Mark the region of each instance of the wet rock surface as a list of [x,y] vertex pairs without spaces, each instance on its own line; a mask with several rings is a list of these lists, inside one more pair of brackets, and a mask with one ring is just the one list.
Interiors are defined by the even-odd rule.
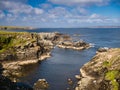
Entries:
[[90,61],[84,65],[83,66],[80,70],[81,75],[81,79],[78,81],[77,86],[75,90],[120,90],[120,80],[119,82],[120,78],[120,48],[113,48],[115,49],[110,48],[112,49],[107,49],[107,51],[102,50],[102,52],[97,52],[97,54],[93,57],[91,61]]
[[91,45],[83,41],[73,41],[75,42],[71,41],[65,41],[63,42],[62,42],[56,46],[60,47],[59,48],[71,49],[76,50],[80,50],[87,49],[91,47]]

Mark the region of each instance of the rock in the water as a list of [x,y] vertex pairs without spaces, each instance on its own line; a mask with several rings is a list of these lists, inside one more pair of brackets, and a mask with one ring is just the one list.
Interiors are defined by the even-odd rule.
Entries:
[[80,75],[75,75],[75,78],[79,80],[82,78]]
[[40,79],[35,83],[34,84],[34,90],[44,90],[48,89],[49,85],[47,81],[44,79]]
[[109,48],[107,47],[102,47],[104,48],[100,48],[99,47],[98,52],[107,52]]
[[68,79],[68,84],[71,85],[73,84],[73,82],[71,78]]
[[80,50],[87,49],[91,47],[91,45],[83,41],[79,41],[75,42],[71,41],[64,41],[60,43],[57,45],[59,48],[71,49],[76,50]]

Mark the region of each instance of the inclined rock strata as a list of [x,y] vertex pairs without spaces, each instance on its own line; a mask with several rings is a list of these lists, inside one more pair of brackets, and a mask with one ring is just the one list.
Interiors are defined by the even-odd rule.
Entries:
[[[46,59],[47,58],[51,56],[51,50],[56,46],[60,47],[61,48],[65,48],[77,50],[80,50],[89,48],[91,46],[87,43],[82,41],[74,42],[73,42],[71,37],[68,35],[63,34],[55,32],[53,33],[37,33],[39,34],[33,33],[10,33],[4,34],[6,33],[0,34],[0,36],[4,38],[11,39],[12,43],[14,43],[15,44],[5,50],[4,52],[0,53],[0,63],[2,63],[4,70],[2,74],[4,77],[8,77],[13,81],[10,81],[11,83],[19,81],[17,79],[17,78],[22,76],[23,74],[24,69],[28,67],[28,65],[30,66],[34,65],[34,64]],[[4,43],[3,42],[0,46],[0,51],[1,49],[1,48]],[[37,87],[39,87],[39,84],[41,83],[38,83]]]
[[[5,69],[3,73],[6,76],[15,76],[13,77],[17,76],[17,77],[21,76],[22,72],[23,66],[28,66],[26,65],[34,64],[43,60],[51,56],[51,51],[57,43],[61,42],[65,40],[71,40],[70,36],[58,33],[37,33],[39,34],[33,33],[25,33],[21,34],[15,33],[15,36],[12,32],[12,34],[4,34],[0,34],[1,38],[2,36],[5,37],[5,36],[6,35],[7,38],[11,37],[9,38],[15,37],[15,45],[11,47],[4,51],[5,52],[0,53],[0,61],[3,65],[4,70]],[[16,44],[17,40],[21,40],[19,44]],[[15,79],[14,81],[16,81]],[[19,35],[16,35],[17,34]]]
[[109,49],[107,48],[102,48],[98,50],[97,54],[93,57],[91,61],[90,61],[84,65],[83,66],[80,70],[80,71],[81,74],[80,73],[79,77],[81,76],[81,78],[79,78],[78,84],[75,90],[120,90],[120,48]]
[[75,42],[71,41],[65,41],[60,43],[57,45],[60,49],[61,48],[68,49],[79,50],[87,49],[91,47],[91,45],[83,41],[73,41]]

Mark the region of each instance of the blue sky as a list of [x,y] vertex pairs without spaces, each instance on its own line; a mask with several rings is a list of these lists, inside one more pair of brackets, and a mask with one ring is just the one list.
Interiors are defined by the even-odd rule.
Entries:
[[28,26],[45,28],[46,27],[68,27],[80,27],[99,26],[120,26],[120,0],[0,0],[0,25],[19,26]]

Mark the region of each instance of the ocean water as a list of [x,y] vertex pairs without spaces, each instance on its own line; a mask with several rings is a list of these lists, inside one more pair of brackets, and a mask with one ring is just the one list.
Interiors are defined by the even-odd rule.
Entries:
[[[58,32],[71,35],[74,39],[75,40],[83,40],[94,45],[95,46],[91,48],[86,50],[80,51],[71,50],[67,49],[61,49],[56,47],[53,51],[52,49],[52,57],[51,57],[44,61],[29,68],[31,69],[24,72],[28,74],[27,75],[23,77],[20,78],[22,82],[24,82],[32,86],[35,82],[39,79],[45,78],[48,82],[50,85],[49,89],[47,90],[66,90],[67,87],[71,87],[68,84],[67,79],[70,78],[75,82],[76,82],[75,75],[80,73],[79,71],[80,67],[81,67],[92,58],[95,54],[97,49],[101,47],[105,47],[114,48],[120,47],[120,29],[118,28],[66,28],[68,29],[62,28],[42,28],[43,29],[27,30],[29,32],[38,32],[36,33],[43,32]],[[75,34],[79,35],[77,36],[73,35]],[[75,89],[70,89],[73,90]]]

